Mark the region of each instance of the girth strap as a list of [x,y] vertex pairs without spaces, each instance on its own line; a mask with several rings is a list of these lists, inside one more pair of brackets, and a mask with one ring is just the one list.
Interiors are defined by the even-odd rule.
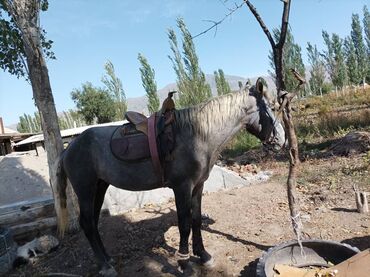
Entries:
[[148,119],[148,136],[149,148],[151,156],[153,167],[156,174],[163,187],[164,182],[164,178],[161,164],[160,162],[158,149],[157,144],[156,135],[157,137],[156,130],[156,113],[153,113]]

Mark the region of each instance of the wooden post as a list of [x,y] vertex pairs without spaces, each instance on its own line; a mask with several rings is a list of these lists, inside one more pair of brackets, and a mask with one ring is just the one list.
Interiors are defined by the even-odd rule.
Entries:
[[0,119],[0,134],[4,134],[5,133],[4,129],[3,120],[1,116]]
[[356,202],[357,211],[360,213],[368,213],[369,211],[367,196],[367,194],[368,193],[359,191],[357,186],[355,185],[354,184],[353,188],[355,192],[355,196]]

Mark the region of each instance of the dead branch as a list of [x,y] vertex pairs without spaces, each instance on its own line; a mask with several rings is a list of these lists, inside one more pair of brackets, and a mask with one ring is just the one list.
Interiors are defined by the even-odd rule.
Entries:
[[196,38],[206,33],[215,28],[216,28],[215,34],[216,36],[218,24],[219,25],[222,24],[224,21],[225,20],[233,14],[244,5],[244,2],[239,3],[241,4],[233,3],[235,4],[233,8],[228,8],[229,12],[220,20],[218,21],[210,20],[206,20],[204,21],[212,22],[213,24],[212,26],[194,36],[192,36],[192,39]]
[[244,0],[244,2],[248,7],[260,25],[262,29],[266,35],[273,49],[276,48],[276,44],[269,30],[265,24],[263,20],[256,9],[250,2],[249,0]]

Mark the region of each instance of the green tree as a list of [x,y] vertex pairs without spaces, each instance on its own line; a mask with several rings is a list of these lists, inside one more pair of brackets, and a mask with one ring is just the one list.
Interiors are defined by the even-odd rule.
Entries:
[[[286,36],[286,40],[283,49],[283,67],[285,88],[288,91],[295,91],[299,83],[292,73],[290,69],[294,69],[303,77],[305,77],[305,67],[302,59],[301,48],[298,44],[295,43],[294,38],[289,27]],[[275,71],[275,66],[273,54],[270,50],[269,56],[270,66],[274,70],[270,71],[270,75],[275,79],[276,77],[274,73]],[[276,28],[273,31],[274,40],[279,42],[280,34],[280,30]]]
[[186,107],[198,104],[210,98],[212,94],[210,86],[206,81],[205,75],[202,71],[199,65],[199,60],[196,52],[194,43],[191,35],[185,24],[184,20],[178,17],[177,21],[177,25],[181,32],[183,38],[182,41],[183,57],[179,49],[176,34],[172,28],[168,32],[170,46],[173,56],[169,56],[170,60],[172,61],[173,67],[177,76],[177,84],[179,92],[179,96],[176,103],[179,107]]
[[217,93],[219,96],[225,94],[227,94],[231,92],[230,86],[225,77],[224,73],[222,69],[218,69],[218,71],[214,71],[215,82],[216,82]]
[[343,40],[336,34],[332,34],[331,39],[329,35],[326,31],[323,31],[322,34],[327,50],[323,52],[322,56],[323,56],[326,64],[327,70],[332,81],[333,85],[339,88],[343,88],[347,83],[347,73],[344,55],[343,44]]
[[351,38],[347,37],[344,41],[344,48],[346,63],[347,68],[348,80],[351,84],[355,84],[357,85],[361,82],[361,78],[358,66],[356,52],[354,44]]
[[154,113],[158,111],[160,107],[160,101],[157,92],[157,85],[155,79],[155,72],[150,65],[147,60],[146,57],[139,53],[138,55],[138,59],[141,65],[140,69],[142,84],[146,92],[147,98],[148,98],[148,102],[147,107],[150,114]]
[[113,121],[117,112],[111,108],[116,104],[112,96],[108,91],[101,88],[94,87],[91,83],[87,82],[83,84],[81,89],[76,89],[71,92],[71,96],[77,107],[87,124],[92,124],[95,120],[99,124]]
[[126,113],[127,109],[127,104],[125,92],[124,92],[121,80],[116,76],[114,66],[111,61],[107,61],[104,67],[105,68],[106,74],[102,77],[102,81],[106,87],[107,91],[111,94],[114,100],[115,113],[114,120],[123,120],[124,114]]
[[62,130],[67,129],[75,128],[78,127],[85,126],[86,124],[81,114],[71,109],[67,111],[62,113],[58,118],[59,118],[59,125],[60,125]]
[[17,130],[22,133],[38,133],[42,131],[40,117],[39,113],[36,112],[35,111],[34,116],[27,114],[23,114],[23,116],[20,116],[18,125],[17,126]]
[[359,15],[357,14],[352,14],[351,35],[355,50],[357,59],[358,71],[358,73],[362,81],[365,78],[368,72],[369,62],[363,38],[361,25]]
[[325,79],[325,65],[319,52],[316,45],[312,46],[308,41],[307,45],[307,49],[308,59],[311,69],[310,67],[310,73],[311,77],[309,81],[310,86],[311,90],[314,94],[318,95],[322,93],[322,90]]
[[367,78],[367,82],[369,82],[370,84],[370,14],[368,9],[366,5],[363,8],[363,12],[364,16],[363,21],[364,28],[365,38],[367,45],[367,51],[368,67]]

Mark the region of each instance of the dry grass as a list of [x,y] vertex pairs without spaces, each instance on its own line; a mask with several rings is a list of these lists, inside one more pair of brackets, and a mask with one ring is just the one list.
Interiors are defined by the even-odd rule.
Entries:
[[370,128],[370,89],[364,90],[366,91],[361,90],[345,92],[331,93],[321,97],[312,97],[298,102],[299,109],[296,114],[295,120],[297,129],[298,136],[306,141],[316,137],[332,137],[345,135],[348,132],[354,130],[366,130]]

